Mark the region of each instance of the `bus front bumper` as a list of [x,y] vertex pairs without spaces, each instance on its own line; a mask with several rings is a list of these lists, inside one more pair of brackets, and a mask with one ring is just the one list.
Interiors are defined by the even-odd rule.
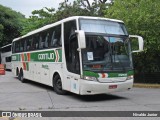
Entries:
[[90,95],[99,94],[112,93],[110,92],[125,91],[131,89],[133,85],[133,79],[129,79],[131,80],[127,80],[123,82],[107,83],[101,83],[93,81],[81,80],[80,85],[80,91],[79,91],[81,95]]

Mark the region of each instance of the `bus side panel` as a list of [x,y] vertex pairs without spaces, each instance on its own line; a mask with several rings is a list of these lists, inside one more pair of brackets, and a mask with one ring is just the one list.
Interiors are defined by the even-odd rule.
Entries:
[[63,70],[63,63],[50,63],[49,67],[50,71],[50,76],[49,81],[48,81],[50,86],[53,86],[53,79],[55,78],[53,78],[56,73],[58,73],[60,75],[62,83],[63,88],[64,90],[64,82],[63,75],[64,77]]
[[31,69],[33,68],[34,77],[34,81],[42,83],[42,78],[41,80],[42,74],[42,70],[41,69],[42,63],[40,62],[35,62],[32,64],[33,66]]
[[16,62],[12,62],[12,72],[16,77]]
[[43,62],[41,63],[39,63],[39,67],[38,67],[40,71],[39,71],[41,75],[41,83],[45,84],[50,86],[51,85],[50,72],[51,69],[50,69],[53,65],[53,63]]
[[[13,62],[12,63],[12,71],[15,76],[17,76],[17,73],[19,71],[20,72],[21,67],[23,70],[23,66],[21,62],[15,61]],[[17,70],[18,70],[18,71],[17,71]]]

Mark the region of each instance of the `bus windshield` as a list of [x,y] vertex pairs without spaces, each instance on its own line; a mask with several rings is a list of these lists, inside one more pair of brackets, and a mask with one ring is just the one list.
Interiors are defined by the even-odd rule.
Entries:
[[121,22],[105,20],[95,19],[80,19],[80,29],[84,31],[86,35],[86,48],[82,50],[83,68],[84,71],[104,72],[115,71],[127,71],[133,68],[132,65],[132,59],[130,53],[131,53],[130,48],[130,44],[128,38],[128,34],[126,29],[123,23]]
[[96,33],[110,34],[119,35],[128,35],[128,34],[125,27],[123,23],[116,22],[112,21],[102,20],[86,19],[80,19],[80,29],[83,30],[85,31],[83,32]]
[[126,71],[132,69],[132,64],[130,52],[130,44],[128,40],[128,37],[114,37],[102,35],[86,35],[86,48],[82,50],[83,66],[83,70],[86,71],[102,72],[111,71]]

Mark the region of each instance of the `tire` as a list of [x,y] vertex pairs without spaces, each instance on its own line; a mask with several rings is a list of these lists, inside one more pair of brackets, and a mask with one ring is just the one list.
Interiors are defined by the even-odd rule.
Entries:
[[53,79],[53,84],[54,90],[57,94],[61,95],[65,95],[66,93],[67,92],[63,90],[62,87],[62,83],[61,79],[59,75],[55,75]]
[[19,80],[23,83],[27,82],[26,81],[24,78],[23,74],[23,70],[20,70],[19,77],[18,75]]
[[16,74],[17,78],[19,75],[19,71],[17,67]]

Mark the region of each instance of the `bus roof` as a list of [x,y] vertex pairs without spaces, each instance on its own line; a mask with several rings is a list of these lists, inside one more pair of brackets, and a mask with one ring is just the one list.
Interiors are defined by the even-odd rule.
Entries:
[[19,37],[14,39],[13,42],[18,40],[22,38],[24,38],[37,33],[45,30],[51,27],[53,27],[62,23],[65,22],[75,19],[80,19],[78,18],[87,19],[93,19],[98,20],[96,19],[102,20],[106,20],[110,21],[123,23],[123,21],[115,19],[113,19],[98,17],[84,16],[73,16],[71,17],[66,18],[54,23],[44,26],[38,29],[32,31],[23,36]]
[[1,47],[1,49],[12,45],[13,44],[8,44],[6,45]]

